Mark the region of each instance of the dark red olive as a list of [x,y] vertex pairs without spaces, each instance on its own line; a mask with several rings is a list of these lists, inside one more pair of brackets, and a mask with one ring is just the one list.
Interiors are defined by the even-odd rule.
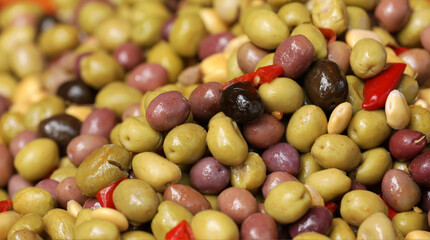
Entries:
[[68,81],[64,83],[59,87],[57,91],[57,95],[61,96],[63,98],[67,101],[78,104],[89,104],[94,103],[95,95],[96,95],[96,91],[81,81],[76,80],[74,81]]
[[327,60],[318,60],[311,65],[304,77],[304,89],[308,97],[312,103],[322,108],[325,112],[330,112],[339,104],[346,101],[348,93],[348,87],[345,75],[340,69],[337,64],[331,61]]
[[189,98],[189,102],[194,119],[199,122],[206,122],[210,120],[214,115],[220,111],[220,101],[222,90],[222,84],[217,82],[210,82],[199,85],[192,93]]
[[308,210],[306,214],[297,221],[289,226],[289,235],[293,238],[301,233],[310,232],[315,232],[323,234],[328,234],[332,221],[333,217],[331,212],[328,208],[321,206],[313,206]]
[[393,157],[400,161],[413,159],[416,156],[426,147],[427,143],[425,134],[421,133],[421,132],[408,129],[402,129],[393,134],[390,139],[389,144],[389,150]]
[[42,121],[39,125],[38,131],[38,135],[41,137],[49,138],[55,141],[58,145],[62,155],[65,155],[66,153],[67,146],[71,140],[75,137],[79,135],[81,126],[81,121],[73,116],[66,114],[59,114],[51,117]]
[[422,186],[426,187],[430,187],[430,151],[427,151],[419,155],[412,160],[409,165],[409,173],[411,174],[414,181]]
[[222,92],[220,101],[221,105],[221,109],[224,113],[235,121],[241,123],[246,123],[251,122],[255,120],[260,117],[263,113],[263,104],[261,98],[258,93],[255,87],[249,82],[238,82],[231,85],[226,89]]

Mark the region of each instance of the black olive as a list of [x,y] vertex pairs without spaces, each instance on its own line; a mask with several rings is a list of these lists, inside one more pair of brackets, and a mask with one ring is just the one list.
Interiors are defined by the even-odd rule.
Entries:
[[235,121],[241,123],[246,123],[251,122],[255,120],[262,115],[263,111],[263,104],[261,98],[258,93],[255,87],[249,82],[239,82],[231,85],[226,89],[222,92],[220,101],[221,109],[227,116],[231,118]]
[[90,104],[94,102],[96,91],[81,81],[76,80],[74,81],[68,81],[64,83],[59,87],[57,91],[57,95],[61,96],[63,98],[67,101],[78,104]]
[[80,134],[81,122],[80,120],[70,115],[66,114],[59,114],[51,117],[40,122],[38,129],[38,134],[40,137],[49,138],[56,142],[59,147],[61,154],[65,155],[67,146],[72,139]]
[[348,93],[348,87],[345,75],[340,69],[337,64],[331,61],[327,60],[318,60],[311,65],[304,77],[304,89],[307,96],[312,103],[322,108],[325,112],[330,112],[339,104],[346,101]]

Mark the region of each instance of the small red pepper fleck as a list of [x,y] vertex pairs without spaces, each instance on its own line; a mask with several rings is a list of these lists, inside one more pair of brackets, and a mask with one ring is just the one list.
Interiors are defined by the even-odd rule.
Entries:
[[269,83],[275,78],[283,74],[283,67],[277,64],[273,64],[275,65],[271,65],[258,68],[255,72],[252,72],[245,74],[230,81],[225,84],[222,89],[223,91],[231,85],[238,82],[251,82],[256,87],[260,86],[260,85],[265,83]]
[[332,214],[334,214],[338,208],[338,205],[334,202],[329,202],[325,204],[325,207],[329,209],[330,210]]
[[9,211],[12,206],[13,206],[13,202],[11,200],[7,199],[8,200],[0,201],[0,213],[4,212]]
[[320,31],[323,35],[327,42],[331,42],[336,40],[337,36],[337,35],[332,29],[326,28],[319,28]]
[[113,192],[115,189],[119,184],[119,183],[128,178],[123,178],[107,186],[99,191],[96,195],[96,197],[102,207],[104,207],[116,209],[114,204],[113,201]]
[[388,209],[388,216],[391,220],[392,219],[397,215],[397,212],[390,207],[386,201],[382,196],[383,195],[379,194],[378,195],[384,202]]
[[393,46],[392,48],[396,54],[397,56],[404,52],[409,50],[409,48],[397,46]]
[[363,109],[368,110],[373,110],[378,109],[384,107],[387,98],[390,92],[396,88],[399,82],[406,67],[406,63],[391,63],[388,68],[379,74],[375,77],[365,81],[363,92],[364,100],[362,105]]
[[173,228],[170,231],[166,233],[165,238],[167,240],[193,240],[195,239],[193,235],[192,230],[190,226],[186,220],[183,220]]

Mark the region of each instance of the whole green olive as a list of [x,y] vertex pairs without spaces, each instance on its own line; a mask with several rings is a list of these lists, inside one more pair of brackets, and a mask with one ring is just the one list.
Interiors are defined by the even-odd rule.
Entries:
[[44,61],[43,56],[39,49],[32,43],[22,43],[24,44],[17,45],[14,50],[13,54],[9,54],[10,66],[13,71],[17,76],[22,78],[29,75],[41,72],[44,66]]
[[306,184],[311,186],[315,188],[324,200],[324,202],[328,202],[341,197],[344,194],[350,190],[351,186],[351,179],[347,176],[346,176],[345,172],[335,168],[330,168],[323,170],[319,171],[312,174],[306,179]]
[[311,16],[310,12],[306,7],[304,4],[297,2],[292,2],[284,5],[279,9],[278,13],[277,13],[280,18],[287,24],[288,28],[292,29],[297,26],[303,23],[311,23]]
[[411,112],[411,118],[408,126],[406,127],[409,129],[421,132],[426,135],[428,142],[430,139],[430,112],[429,110],[419,106],[414,105],[410,105],[409,107]]
[[345,4],[342,0],[325,0],[323,1],[316,1],[311,10],[312,20],[315,26],[321,28],[329,28],[336,32],[336,34],[340,35],[347,29],[348,25],[348,17]]
[[361,162],[359,166],[353,174],[355,176],[355,180],[360,183],[364,185],[373,185],[381,182],[381,181],[384,176],[385,172],[392,168],[393,163],[389,152],[385,148],[379,147],[380,148],[375,148],[362,153],[362,158]]
[[354,239],[356,238],[354,232],[348,224],[348,223],[341,218],[334,218],[332,222],[331,229],[329,236],[332,239]]
[[26,113],[25,118],[25,124],[28,129],[33,130],[37,130],[39,123],[43,120],[58,114],[64,113],[65,109],[65,103],[60,97],[56,96],[48,96],[32,105]]
[[50,210],[56,206],[56,201],[49,192],[43,189],[34,187],[27,187],[18,191],[15,195],[13,199],[14,206],[14,210],[19,213],[24,214],[34,213],[43,216]]
[[174,22],[171,31],[169,35],[169,42],[175,51],[180,55],[184,57],[191,57],[197,54],[200,42],[206,34],[205,26],[199,15],[195,14],[186,14],[178,17]]
[[106,107],[112,109],[118,117],[122,115],[126,108],[132,104],[137,103],[141,101],[142,95],[140,91],[122,82],[112,82],[103,87],[98,93],[95,100],[95,105],[100,108]]
[[377,41],[373,39],[369,38],[365,38],[360,40],[356,43],[352,49],[350,57],[350,64],[352,70],[356,76],[363,79],[367,79],[375,76],[379,74],[384,68],[386,63],[387,55],[383,45]]
[[142,46],[146,47],[150,47],[157,43],[161,38],[161,33],[164,23],[163,19],[162,19],[158,17],[148,17],[141,22],[134,24],[131,31],[131,37],[132,41]]
[[59,23],[61,24],[56,24],[51,28],[43,32],[39,38],[39,46],[43,53],[47,54],[49,56],[55,56],[60,54],[68,50],[75,48],[79,43],[78,35],[78,31],[75,26],[67,24]]
[[43,233],[44,229],[45,226],[43,221],[42,216],[39,215],[34,213],[30,213],[25,215],[18,219],[15,223],[10,229],[8,235],[8,239],[11,239],[11,236],[16,232],[20,230],[29,230],[38,234],[39,234]]
[[131,166],[131,157],[127,150],[114,144],[105,145],[92,152],[79,166],[76,176],[76,182],[80,190],[87,196],[94,196],[103,188],[114,182],[123,178],[128,177],[128,171]]
[[346,77],[348,84],[348,91],[347,102],[348,102],[352,105],[353,113],[354,114],[360,110],[362,109],[362,104],[364,100],[363,92],[364,84],[362,80],[353,75],[347,75]]
[[348,15],[349,19],[349,23],[348,28],[351,29],[370,29],[371,25],[370,19],[367,13],[363,8],[355,6],[347,6],[346,8]]
[[74,239],[75,219],[67,210],[56,208],[49,211],[43,218],[45,226],[45,232],[53,239]]
[[184,67],[183,61],[180,57],[175,51],[172,45],[164,41],[160,41],[155,45],[151,48],[147,56],[147,62],[152,63],[157,63],[164,67],[167,70],[169,78],[169,82],[172,83],[176,82],[178,76]]
[[103,220],[93,219],[84,223],[83,223],[76,228],[74,233],[74,237],[77,239],[120,239],[120,233],[116,225],[109,221]]
[[94,32],[97,39],[103,48],[110,50],[113,50],[122,44],[128,41],[130,37],[132,28],[129,22],[123,19],[117,17],[113,17],[106,20],[100,23],[97,27]]
[[301,168],[297,178],[300,182],[304,184],[309,177],[311,175],[314,173],[319,171],[323,169],[322,168],[313,158],[311,153],[305,153],[307,154],[303,154],[300,156],[301,164]]
[[135,152],[139,152],[154,151],[159,150],[163,142],[163,135],[159,132],[150,127],[145,117],[141,116],[139,117],[131,117],[124,120],[121,124],[119,130],[119,140],[122,146],[124,146],[128,151]]
[[360,225],[357,232],[357,239],[369,240],[372,239],[400,239],[395,228],[393,224],[387,216],[383,213],[379,212],[375,212],[370,214]]
[[126,232],[121,235],[121,239],[124,240],[138,240],[142,239],[151,240],[156,240],[156,238],[150,233],[143,231],[130,231]]
[[0,239],[5,240],[7,239],[8,232],[18,219],[21,218],[22,215],[14,211],[7,211],[0,213]]
[[415,100],[418,94],[419,88],[418,82],[415,79],[408,75],[404,74],[400,80],[399,85],[398,83],[397,90],[398,90],[403,94],[408,104],[411,105]]
[[424,9],[420,8],[415,11],[413,11],[406,24],[397,34],[397,39],[402,46],[413,48],[411,47],[418,47],[420,44],[420,34],[424,28],[430,24],[430,8],[426,8]]
[[102,52],[97,52],[83,58],[80,62],[81,76],[83,81],[88,85],[94,88],[99,89],[111,82],[121,80],[123,76],[123,70],[121,66],[117,62],[114,58],[107,54]]
[[100,24],[102,22],[112,16],[115,13],[110,5],[103,2],[94,1],[92,2],[88,2],[84,5],[83,5],[78,14],[78,23],[81,29],[88,33],[92,33]]
[[167,232],[174,227],[183,220],[186,220],[189,224],[193,216],[192,213],[180,205],[171,201],[163,201],[158,207],[158,213],[154,217],[151,222],[151,229],[156,239],[164,239]]
[[395,227],[401,232],[403,236],[405,236],[410,232],[416,230],[423,230],[428,231],[429,227],[427,221],[427,214],[425,214],[425,212],[407,211],[409,212],[401,212],[397,214],[393,217],[392,221]]
[[196,239],[239,239],[239,230],[235,222],[227,215],[219,211],[213,210],[204,210],[199,212],[195,215],[191,221],[191,227],[194,235]]

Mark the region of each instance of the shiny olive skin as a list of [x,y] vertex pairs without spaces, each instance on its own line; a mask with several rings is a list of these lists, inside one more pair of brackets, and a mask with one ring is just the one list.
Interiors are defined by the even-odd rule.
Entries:
[[354,114],[358,112],[358,111],[362,109],[362,104],[364,100],[363,91],[364,86],[364,82],[360,79],[354,75],[347,75],[346,77],[348,85],[348,91],[347,102],[348,102],[352,105],[353,113]]
[[168,231],[174,227],[183,220],[186,220],[189,224],[193,216],[188,210],[178,204],[171,201],[162,201],[158,207],[158,211],[151,222],[151,228],[152,232],[157,239],[163,239]]
[[83,134],[76,137],[72,139],[68,145],[67,150],[67,155],[71,163],[78,167],[85,159],[86,157],[90,154],[96,149],[106,144],[108,144],[108,140],[105,138],[101,136],[88,134],[88,135]]
[[359,227],[357,233],[357,239],[369,240],[372,239],[387,239],[385,240],[394,239],[400,239],[394,225],[386,215],[385,213],[377,212],[370,215],[365,219]]
[[240,230],[240,239],[249,240],[274,239],[277,239],[278,233],[276,222],[269,215],[262,213],[254,213],[249,216],[242,222]]
[[56,202],[49,192],[40,188],[32,187],[27,187],[18,191],[13,198],[14,210],[21,214],[25,214],[34,213],[43,216],[50,210],[56,206]]
[[355,179],[357,182],[368,186],[380,183],[383,178],[385,173],[393,167],[393,162],[390,153],[385,148],[380,147],[374,148],[369,150],[362,153],[362,159],[360,165],[356,170],[351,173],[353,177],[355,174]]
[[130,86],[135,88],[144,93],[148,91],[152,91],[168,83],[168,74],[165,68],[159,64],[155,63],[143,63],[138,65],[132,70],[127,79],[127,84]]
[[153,129],[149,124],[146,118],[142,116],[137,117],[133,117],[126,119],[120,124],[119,131],[119,141],[121,145],[129,151],[134,152],[138,152],[155,151],[161,147],[163,139],[163,137],[161,133]]
[[419,155],[412,160],[409,165],[409,172],[411,175],[414,181],[422,186],[426,187],[430,187],[430,151],[427,151]]
[[422,152],[426,146],[427,142],[424,134],[420,132],[412,130],[406,129],[401,129],[395,133],[390,137],[389,146],[390,153],[398,160],[403,161],[412,159]]
[[347,176],[345,172],[335,168],[329,168],[313,173],[306,179],[305,183],[315,188],[324,200],[326,202],[332,201],[338,199],[350,190],[351,186],[351,179]]
[[98,108],[91,113],[87,117],[82,124],[80,131],[81,134],[88,134],[99,135],[104,137],[109,138],[111,130],[114,128],[117,123],[117,119],[114,112],[108,108]]
[[262,101],[260,96],[254,86],[249,82],[238,82],[231,85],[221,93],[220,103],[221,109],[226,115],[230,117],[235,121],[240,123],[244,123],[251,122],[255,120],[262,115],[264,110]]
[[49,138],[53,140],[58,144],[61,154],[65,154],[66,152],[67,146],[71,140],[75,137],[79,135],[81,127],[81,121],[73,116],[66,114],[58,114],[44,120],[39,124],[38,131],[39,136]]
[[58,208],[50,210],[47,214],[43,216],[43,220],[45,225],[45,232],[53,239],[70,239],[74,238],[75,223],[75,219],[68,211]]
[[193,188],[192,187],[180,184],[173,184],[168,186],[164,193],[164,200],[172,201],[184,207],[193,214],[206,210],[211,209],[211,205],[207,199],[200,193]]
[[301,233],[308,232],[315,232],[327,235],[330,229],[332,222],[333,216],[329,209],[325,207],[321,206],[312,206],[304,216],[294,223],[289,226],[289,235],[293,238]]
[[199,46],[198,57],[202,60],[211,55],[217,53],[222,52],[225,47],[228,43],[229,41],[235,37],[231,32],[220,32],[222,33],[212,34],[208,36],[207,36],[200,41]]
[[143,57],[142,51],[138,45],[134,43],[124,43],[117,47],[114,52],[114,56],[115,58],[122,67],[127,71],[129,71],[139,64],[142,61]]
[[13,166],[13,158],[6,145],[0,144],[0,187],[4,187],[7,185],[8,181],[13,174],[14,171]]
[[239,239],[239,229],[235,222],[229,217],[225,214],[219,211],[213,210],[205,210],[196,214],[193,218],[190,225],[193,233],[196,239]]
[[293,175],[297,175],[301,168],[300,163],[300,157],[298,151],[291,145],[287,143],[279,143],[272,146],[265,150],[261,156],[266,165],[268,172],[280,171],[289,173]]
[[254,146],[258,148],[266,148],[275,144],[280,141],[285,131],[285,126],[271,115],[264,112],[258,119],[251,123],[245,124],[243,128],[243,135],[247,142]]
[[221,110],[220,105],[220,101],[222,90],[223,84],[216,82],[207,82],[209,83],[204,83],[198,86],[191,94],[188,99],[194,119],[199,122],[205,122],[209,121],[212,116],[213,116]]
[[347,73],[350,67],[349,60],[351,49],[345,42],[339,41],[332,41],[327,44],[327,59],[331,61],[336,63],[345,75]]
[[216,194],[220,192],[229,184],[230,178],[230,170],[225,166],[218,162],[215,158],[211,157],[205,157],[197,162],[193,165],[190,171],[190,181],[193,186],[200,192],[204,194]]
[[423,85],[430,77],[430,53],[427,51],[423,49],[418,48],[414,48],[403,52],[398,56],[402,59],[402,60],[408,64],[418,75],[416,79],[419,84],[419,85]]
[[402,28],[407,21],[412,11],[409,5],[409,1],[405,0],[381,0],[377,5],[375,9],[375,16],[378,21],[390,32],[396,32]]
[[373,77],[377,75],[384,69],[386,62],[387,54],[382,44],[375,40],[370,38],[365,38],[358,41],[357,42],[352,49],[350,57],[350,64],[352,70],[356,76],[363,79],[367,79]]
[[230,187],[221,192],[217,198],[217,204],[220,211],[226,214],[233,219],[236,223],[241,224],[246,218],[252,214],[257,212],[258,208],[257,207],[257,202],[255,197],[248,190],[237,187]]
[[36,139],[37,137],[37,132],[35,131],[29,130],[25,130],[23,131],[13,138],[9,145],[9,149],[12,155],[12,156],[16,157],[16,156],[21,149],[30,142]]
[[169,36],[169,42],[175,51],[180,55],[186,57],[191,57],[197,54],[200,42],[206,34],[206,30],[203,22],[199,15],[195,14],[189,14],[185,15],[179,16],[174,22],[171,30]]
[[268,174],[262,186],[262,193],[264,198],[266,198],[270,191],[275,187],[281,183],[291,181],[298,181],[294,176],[286,172],[273,172],[269,174]]
[[120,233],[116,225],[111,222],[106,220],[92,219],[79,225],[75,230],[74,234],[76,239],[119,239],[120,235]]
[[35,187],[41,188],[47,191],[52,195],[54,199],[57,199],[57,196],[56,189],[59,183],[58,181],[51,179],[44,179],[40,181],[35,185]]
[[348,86],[345,75],[340,69],[337,64],[328,60],[318,60],[311,66],[307,72],[304,77],[304,88],[306,93],[308,97],[315,105],[320,106],[323,110],[327,112],[331,112],[337,105],[345,101],[347,97],[348,93]]
[[247,42],[242,45],[238,50],[237,55],[237,59],[239,66],[243,73],[248,73],[253,72],[257,65],[263,57],[267,55],[269,53],[268,52],[260,48],[259,48],[250,42]]
[[329,236],[330,238],[335,240],[350,239],[355,239],[355,234],[351,228],[346,221],[345,221],[341,218],[334,218],[332,222],[331,228]]
[[63,98],[67,101],[78,104],[90,104],[94,102],[95,96],[96,95],[95,90],[90,87],[82,82],[80,81],[69,81],[64,83],[59,87],[57,91],[57,95],[61,96]]
[[88,198],[82,192],[78,187],[76,183],[76,178],[74,177],[68,177],[58,183],[56,190],[57,200],[62,208],[67,209],[67,203],[71,200],[73,200],[77,202],[81,205],[83,205]]
[[403,236],[405,236],[410,232],[416,230],[423,230],[428,231],[429,229],[427,218],[427,214],[424,212],[420,212],[411,211],[407,212],[403,212],[396,214],[392,220],[393,223],[396,228],[401,232]]

